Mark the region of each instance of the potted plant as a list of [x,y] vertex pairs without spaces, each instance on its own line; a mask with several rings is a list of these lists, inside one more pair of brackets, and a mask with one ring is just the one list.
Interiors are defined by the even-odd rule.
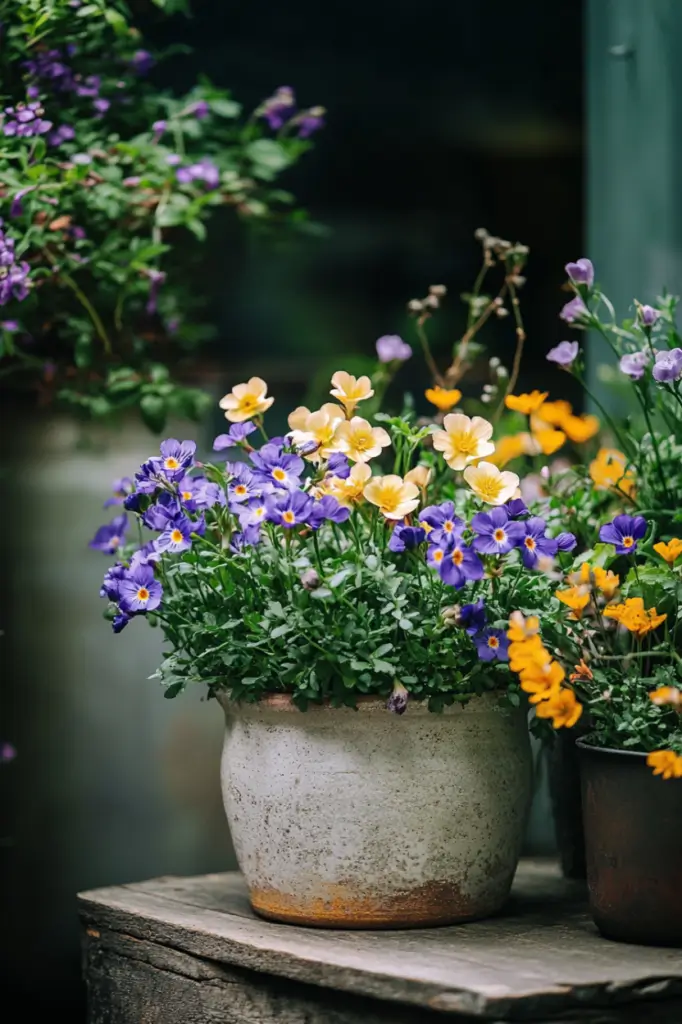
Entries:
[[[531,766],[525,708],[507,661],[506,621],[518,603],[538,609],[548,604],[553,584],[549,569],[573,548],[574,537],[530,512],[518,495],[519,477],[494,465],[493,425],[482,417],[441,411],[420,420],[409,407],[398,417],[369,411],[411,349],[397,336],[378,341],[379,364],[372,379],[339,372],[332,377],[331,399],[315,411],[300,406],[290,414],[287,436],[270,439],[265,433],[264,415],[274,401],[259,377],[237,386],[220,402],[231,427],[213,445],[229,461],[196,462],[194,444],[169,440],[119,491],[126,510],[97,532],[91,546],[118,557],[101,587],[116,633],[140,615],[163,629],[169,651],[157,674],[171,698],[196,681],[223,705],[227,723],[222,772],[225,805],[239,861],[257,913],[278,920],[343,927],[409,926],[461,921],[492,914],[505,902],[517,862],[531,790]],[[129,544],[127,512],[133,514],[141,529]],[[459,401],[441,385],[434,404]]]
[[[170,414],[199,420],[210,401],[205,393],[175,379],[173,371],[216,330],[203,321],[195,276],[209,222],[228,211],[254,227],[269,224],[304,225],[305,218],[290,193],[274,187],[275,179],[311,147],[310,137],[323,123],[323,108],[300,109],[291,88],[280,88],[246,116],[230,93],[203,80],[185,95],[175,97],[152,83],[157,56],[148,50],[125,2],[65,0],[25,3],[0,0],[0,76],[4,85],[0,125],[0,192],[3,222],[0,226],[0,372],[47,401],[55,399],[81,416],[103,417],[136,407],[149,428],[159,432]],[[176,0],[153,0],[172,15],[187,5]]]

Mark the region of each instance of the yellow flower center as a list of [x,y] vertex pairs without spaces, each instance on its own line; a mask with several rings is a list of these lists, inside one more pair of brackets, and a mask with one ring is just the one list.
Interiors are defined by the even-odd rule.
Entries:
[[466,431],[459,434],[453,435],[453,442],[458,451],[463,454],[475,454],[478,449],[478,440],[470,431]]
[[496,542],[503,542],[506,538],[506,532],[501,528],[499,528],[494,531],[493,537]]
[[265,512],[265,509],[262,505],[261,507],[257,507],[254,511],[255,515],[259,518],[263,516]]
[[499,647],[499,640],[496,636],[492,636],[488,638],[487,644],[490,648],[495,649]]
[[481,477],[476,482],[476,491],[482,500],[491,503],[497,501],[503,486],[502,482],[498,479],[494,477]]
[[442,550],[438,549],[433,553],[433,558],[434,562],[438,562],[442,561],[444,554]]
[[536,547],[536,541],[531,537],[525,537],[524,543],[528,550],[533,551]]
[[454,565],[459,566],[462,562],[464,557],[463,553],[460,548],[456,548],[452,554],[452,561]]
[[450,533],[454,530],[454,524],[451,520],[446,520],[443,525],[443,529],[447,532]]
[[629,536],[624,536],[622,542],[622,543],[625,548],[629,548],[633,546],[634,542],[633,537]]
[[295,521],[295,514],[290,510],[288,510],[283,513],[282,518],[285,523],[289,524],[293,524]]
[[181,543],[184,538],[182,532],[176,528],[171,533],[171,539],[173,543]]
[[287,476],[284,470],[280,468],[275,468],[272,473],[273,478],[278,481],[282,482],[286,480]]
[[424,521],[420,521],[419,525],[420,525],[427,535],[433,530],[433,528],[428,522]]
[[247,494],[247,488],[244,484],[240,484],[235,487],[235,495],[242,496]]
[[184,491],[183,490],[182,495],[183,500],[188,501],[192,499],[192,493],[189,491]]
[[110,540],[110,545],[114,550],[119,546],[121,542],[121,538],[115,534]]
[[137,599],[141,601],[147,601],[150,596],[149,590],[145,587],[140,587],[137,592]]
[[180,468],[180,464],[178,460],[174,457],[167,457],[164,461],[164,468],[168,470],[176,470]]

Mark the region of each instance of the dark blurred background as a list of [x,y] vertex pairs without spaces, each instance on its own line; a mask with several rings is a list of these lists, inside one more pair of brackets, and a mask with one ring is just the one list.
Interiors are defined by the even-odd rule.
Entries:
[[[574,0],[480,1],[349,0],[339,7],[299,0],[286,4],[233,0],[195,0],[193,19],[166,19],[137,3],[151,48],[181,42],[195,48],[155,70],[157,81],[183,90],[202,72],[252,108],[283,83],[294,87],[302,105],[323,104],[329,112],[312,151],[285,182],[326,231],[316,237],[255,238],[234,225],[214,233],[197,277],[220,331],[196,372],[219,395],[252,371],[266,377],[282,411],[302,400],[308,381],[344,364],[344,357],[371,357],[377,336],[398,332],[414,344],[404,305],[436,282],[448,285],[449,299],[434,325],[435,350],[445,354],[465,319],[457,297],[472,284],[481,254],[472,234],[479,227],[530,246],[531,254],[523,300],[529,339],[521,386],[546,386],[567,397],[567,377],[547,369],[544,352],[565,335],[556,314],[564,301],[562,264],[583,254],[583,57],[581,4]],[[97,592],[106,561],[85,546],[100,521],[111,479],[131,472],[157,444],[134,423],[88,430],[88,447],[74,422],[52,413],[28,415],[4,405],[7,495],[0,546],[3,561],[1,737],[18,747],[17,760],[0,767],[1,962],[3,1004],[20,997],[27,1021],[39,1012],[82,1014],[75,891],[169,873],[191,874],[234,867],[220,800],[217,763],[222,728],[218,711],[191,694],[166,702],[148,677],[157,664],[159,637],[138,627],[115,639],[102,622]],[[514,332],[502,321],[486,336],[492,352],[510,362]],[[549,815],[539,808],[528,840],[532,849],[551,850]],[[416,359],[402,374],[415,389],[428,382]]]

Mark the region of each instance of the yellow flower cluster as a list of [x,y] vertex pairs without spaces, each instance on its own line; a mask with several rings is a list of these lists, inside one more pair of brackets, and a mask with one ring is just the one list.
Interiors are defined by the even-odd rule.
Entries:
[[443,412],[447,412],[458,404],[462,396],[462,392],[456,388],[449,389],[437,385],[425,391],[425,396],[430,403]]
[[537,717],[551,719],[555,728],[572,727],[582,715],[582,705],[578,702],[572,689],[561,685],[566,677],[563,667],[552,657],[543,644],[539,634],[539,620],[533,616],[525,619],[520,611],[511,613],[507,635],[510,641],[509,652],[510,668],[519,675],[521,689],[528,694],[530,702],[536,705]]
[[578,444],[593,437],[599,430],[599,420],[594,416],[579,416],[574,414],[570,403],[564,401],[546,402],[548,393],[536,390],[522,395],[508,395],[505,399],[506,407],[529,417],[530,431],[505,436],[497,443],[495,455],[490,460],[501,468],[508,462],[523,455],[552,455],[562,447],[567,438]]
[[668,542],[660,542],[655,544],[653,548],[667,563],[671,568],[682,553],[682,540],[677,538],[673,538]]
[[570,619],[580,619],[584,610],[588,605],[594,591],[598,591],[608,602],[613,598],[620,584],[620,577],[610,570],[606,570],[599,566],[591,566],[587,563],[583,563],[577,571],[570,574],[567,579],[571,586],[565,589],[556,591],[555,596],[571,610]]
[[661,775],[663,779],[678,778],[682,778],[682,757],[671,750],[658,750],[649,754],[647,758],[647,765],[653,769],[653,775]]
[[604,610],[604,616],[615,620],[640,639],[660,625],[667,617],[666,613],[658,614],[656,608],[645,609],[643,599],[638,597],[628,599],[622,603],[607,606]]
[[635,489],[635,480],[633,472],[628,466],[627,457],[617,449],[605,448],[600,448],[595,459],[589,465],[589,474],[592,480],[598,488],[618,491],[627,496],[631,496]]
[[651,701],[658,706],[670,706],[682,709],[682,692],[678,687],[672,686],[661,686],[649,694]]

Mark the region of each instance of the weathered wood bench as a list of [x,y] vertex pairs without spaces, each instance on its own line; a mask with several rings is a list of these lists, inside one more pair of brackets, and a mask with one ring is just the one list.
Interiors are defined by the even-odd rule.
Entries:
[[264,922],[251,912],[241,875],[233,873],[191,878],[166,878],[83,893],[78,897],[84,933],[84,968],[89,997],[89,1024],[409,1024],[487,1021],[590,1021],[594,1024],[680,1024],[682,1020],[682,951],[616,944],[600,938],[588,915],[582,885],[563,881],[554,865],[527,861],[520,867],[506,912],[493,920],[440,929],[393,932],[347,932],[307,929]]

